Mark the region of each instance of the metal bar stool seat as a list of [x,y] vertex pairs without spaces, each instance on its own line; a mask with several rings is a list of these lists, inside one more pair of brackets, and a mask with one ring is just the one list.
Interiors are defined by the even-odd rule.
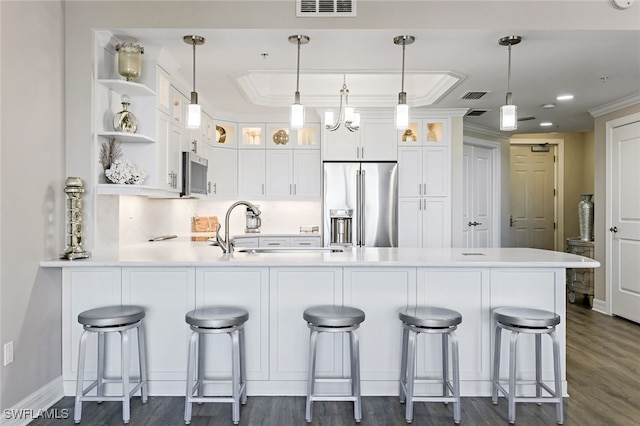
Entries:
[[[497,324],[496,328],[494,358],[492,402],[498,404],[498,391],[508,398],[508,417],[509,423],[515,423],[515,416],[516,402],[552,403],[556,403],[556,415],[558,424],[563,424],[563,402],[560,357],[560,345],[554,329],[560,322],[560,316],[553,312],[538,309],[514,307],[499,307],[492,312]],[[526,384],[522,381],[516,381],[516,347],[517,339],[520,333],[535,334],[535,380],[536,396],[516,396],[516,385]],[[553,342],[554,378],[555,385],[553,390],[542,381],[541,354],[541,338],[542,334],[548,334]],[[503,387],[499,380],[501,341],[501,329],[511,331],[508,388]],[[552,396],[542,396],[542,389]]]
[[[97,308],[81,312],[78,316],[78,322],[83,325],[84,330],[80,338],[74,416],[75,423],[81,423],[82,401],[122,401],[123,422],[127,424],[130,420],[130,398],[140,389],[142,402],[147,403],[147,389],[146,352],[143,321],[145,310],[141,306],[125,305],[116,305]],[[116,332],[120,333],[121,345],[121,379],[108,379],[104,377],[105,369],[105,333]],[[86,351],[86,344],[89,333],[98,333],[98,342],[97,379],[84,389],[84,382]],[[136,329],[137,334],[140,376],[139,382],[131,390],[130,363],[131,363],[129,330]],[[104,396],[104,383],[122,383],[122,395]],[[96,396],[86,395],[96,387]]]
[[[401,402],[406,402],[406,408],[405,417],[407,422],[411,423],[413,419],[413,402],[453,402],[454,421],[457,425],[461,419],[459,373],[459,355],[458,342],[455,331],[462,320],[462,316],[458,311],[439,307],[419,306],[417,307],[407,307],[400,310],[398,314],[402,323],[403,333],[401,368],[400,376],[399,397]],[[436,381],[442,384],[442,396],[416,396],[414,391],[416,378],[415,366],[416,362],[417,338],[420,333],[441,334],[442,344],[442,380]],[[449,340],[451,344],[451,357],[452,379],[449,379]]]
[[[216,402],[232,404],[232,420],[234,424],[238,424],[240,420],[240,404],[246,404],[247,399],[246,384],[245,345],[244,326],[249,317],[248,311],[243,308],[227,306],[211,306],[188,312],[185,316],[186,323],[190,325],[192,331],[189,342],[184,420],[186,424],[190,424],[192,415],[192,403]],[[214,380],[206,380],[204,376],[204,342],[200,340],[201,335],[227,333],[231,339],[232,361],[232,375],[230,381]],[[218,382],[231,382],[231,396],[203,396],[203,384]]]
[[[355,332],[365,319],[365,313],[361,310],[353,307],[326,305],[311,306],[303,312],[303,316],[310,330],[308,379],[307,386],[306,411],[305,417],[307,422],[312,422],[312,415],[313,401],[354,401],[354,417],[356,422],[360,422],[362,417],[361,402],[359,346],[358,336]],[[350,379],[346,379],[351,385],[351,395],[347,396],[315,395],[314,390],[315,382],[344,382],[345,379],[316,379],[315,374],[317,341],[318,335],[323,332],[336,333],[347,333],[350,338],[350,364],[351,372]]]

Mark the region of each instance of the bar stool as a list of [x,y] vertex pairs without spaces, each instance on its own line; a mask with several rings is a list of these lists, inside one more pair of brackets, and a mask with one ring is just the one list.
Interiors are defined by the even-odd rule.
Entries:
[[[515,423],[515,402],[521,402],[556,403],[557,424],[563,424],[563,403],[560,358],[560,349],[559,342],[555,333],[555,328],[560,322],[560,316],[553,312],[537,309],[514,307],[501,307],[494,310],[493,315],[497,323],[495,341],[492,404],[498,404],[498,390],[508,398],[508,417],[509,423]],[[525,384],[521,381],[516,381],[516,347],[517,339],[520,333],[535,334],[535,377],[536,397],[516,397],[516,385]],[[541,362],[541,334],[549,334],[553,344],[554,372],[555,390],[553,391],[542,381]],[[501,348],[501,329],[511,331],[509,369],[509,379],[508,390],[503,387],[499,381],[500,356]],[[542,388],[552,396],[543,397],[541,392]]]
[[[123,423],[130,423],[130,398],[140,389],[142,403],[147,403],[147,387],[146,354],[143,320],[145,312],[141,306],[123,305],[121,306],[109,306],[92,309],[82,312],[78,316],[78,322],[83,325],[84,330],[80,338],[74,417],[75,423],[81,423],[82,401],[122,401]],[[104,378],[105,366],[105,333],[116,332],[120,333],[121,343],[121,379],[108,379]],[[84,389],[84,381],[86,350],[86,343],[89,333],[98,333],[97,379]],[[140,379],[134,388],[130,389],[130,340],[129,332],[132,328],[137,330]],[[104,396],[104,383],[122,383],[122,395],[116,396]],[[86,396],[94,388],[98,389],[96,396]]]
[[[355,331],[365,319],[365,313],[358,308],[327,305],[311,306],[303,312],[303,316],[310,330],[308,378],[306,406],[306,422],[312,422],[312,401],[354,401],[354,417],[356,422],[360,422],[362,417],[361,408],[359,345]],[[314,395],[315,382],[344,382],[345,379],[315,379],[317,341],[318,335],[323,332],[336,333],[348,333],[350,340],[351,379],[346,379],[351,385],[351,396]]]
[[[232,420],[234,424],[238,424],[240,419],[240,404],[246,404],[247,399],[246,388],[245,346],[244,325],[249,317],[249,313],[243,308],[227,306],[213,306],[190,311],[185,316],[185,321],[189,324],[192,331],[188,348],[188,356],[184,424],[190,424],[192,415],[192,403],[214,402],[225,403],[232,403]],[[223,397],[203,396],[202,384],[224,381],[216,380],[204,380],[204,341],[200,340],[201,335],[227,333],[231,340],[232,359],[231,396]]]
[[[461,314],[454,310],[438,307],[418,306],[420,307],[407,307],[399,310],[399,318],[402,322],[403,334],[401,367],[399,393],[400,402],[406,402],[406,411],[405,416],[407,423],[411,423],[413,418],[413,402],[453,402],[454,420],[456,424],[460,423],[461,416],[459,374],[459,355],[458,342],[455,331],[462,320]],[[414,395],[416,375],[415,371],[417,343],[417,338],[420,333],[441,334],[442,338],[442,380],[437,381],[443,385],[442,396],[418,396]],[[450,339],[452,350],[451,357],[452,369],[452,380],[449,380],[448,349]]]

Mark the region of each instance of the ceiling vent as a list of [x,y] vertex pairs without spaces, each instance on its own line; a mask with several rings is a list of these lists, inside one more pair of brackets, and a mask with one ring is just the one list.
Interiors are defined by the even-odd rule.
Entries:
[[356,0],[296,0],[296,17],[356,17]]
[[477,100],[481,98],[489,92],[485,91],[468,91],[460,97],[460,99],[471,100]]
[[480,116],[484,114],[490,110],[484,109],[471,109],[464,115],[474,117]]
[[517,119],[518,122],[527,121],[535,120],[536,118],[537,117],[529,116],[525,116],[527,117],[522,117]]

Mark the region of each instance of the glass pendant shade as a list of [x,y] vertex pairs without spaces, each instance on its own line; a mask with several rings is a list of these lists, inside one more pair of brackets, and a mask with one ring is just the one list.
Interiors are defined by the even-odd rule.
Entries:
[[354,120],[355,115],[355,111],[353,107],[348,105],[345,108],[344,118],[345,122],[353,122]]
[[335,115],[333,111],[326,111],[324,115],[325,119],[324,120],[325,126],[328,126],[333,127],[335,124]]
[[198,104],[189,104],[187,111],[187,128],[200,128],[201,124],[201,117],[202,115],[201,110],[201,106]]
[[304,127],[305,116],[304,105],[297,103],[291,104],[290,115],[290,127],[293,129],[299,129]]
[[351,126],[355,128],[359,128],[360,122],[360,114],[358,113],[354,113],[352,123],[351,121]]
[[517,129],[517,105],[503,105],[500,109],[500,130],[505,131],[511,131]]
[[397,104],[395,112],[395,124],[398,129],[405,129],[409,127],[409,106],[406,104]]

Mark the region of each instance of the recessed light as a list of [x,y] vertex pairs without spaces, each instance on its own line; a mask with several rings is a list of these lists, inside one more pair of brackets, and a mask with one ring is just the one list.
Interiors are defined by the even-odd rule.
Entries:
[[543,104],[541,107],[544,109],[549,109],[554,108],[557,106],[553,103],[546,103],[548,104]]
[[551,126],[554,124],[551,122],[542,122],[541,121],[540,126],[545,127]]
[[559,95],[556,99],[561,101],[566,100],[571,100],[575,97],[574,96],[570,94],[566,94],[564,95]]

